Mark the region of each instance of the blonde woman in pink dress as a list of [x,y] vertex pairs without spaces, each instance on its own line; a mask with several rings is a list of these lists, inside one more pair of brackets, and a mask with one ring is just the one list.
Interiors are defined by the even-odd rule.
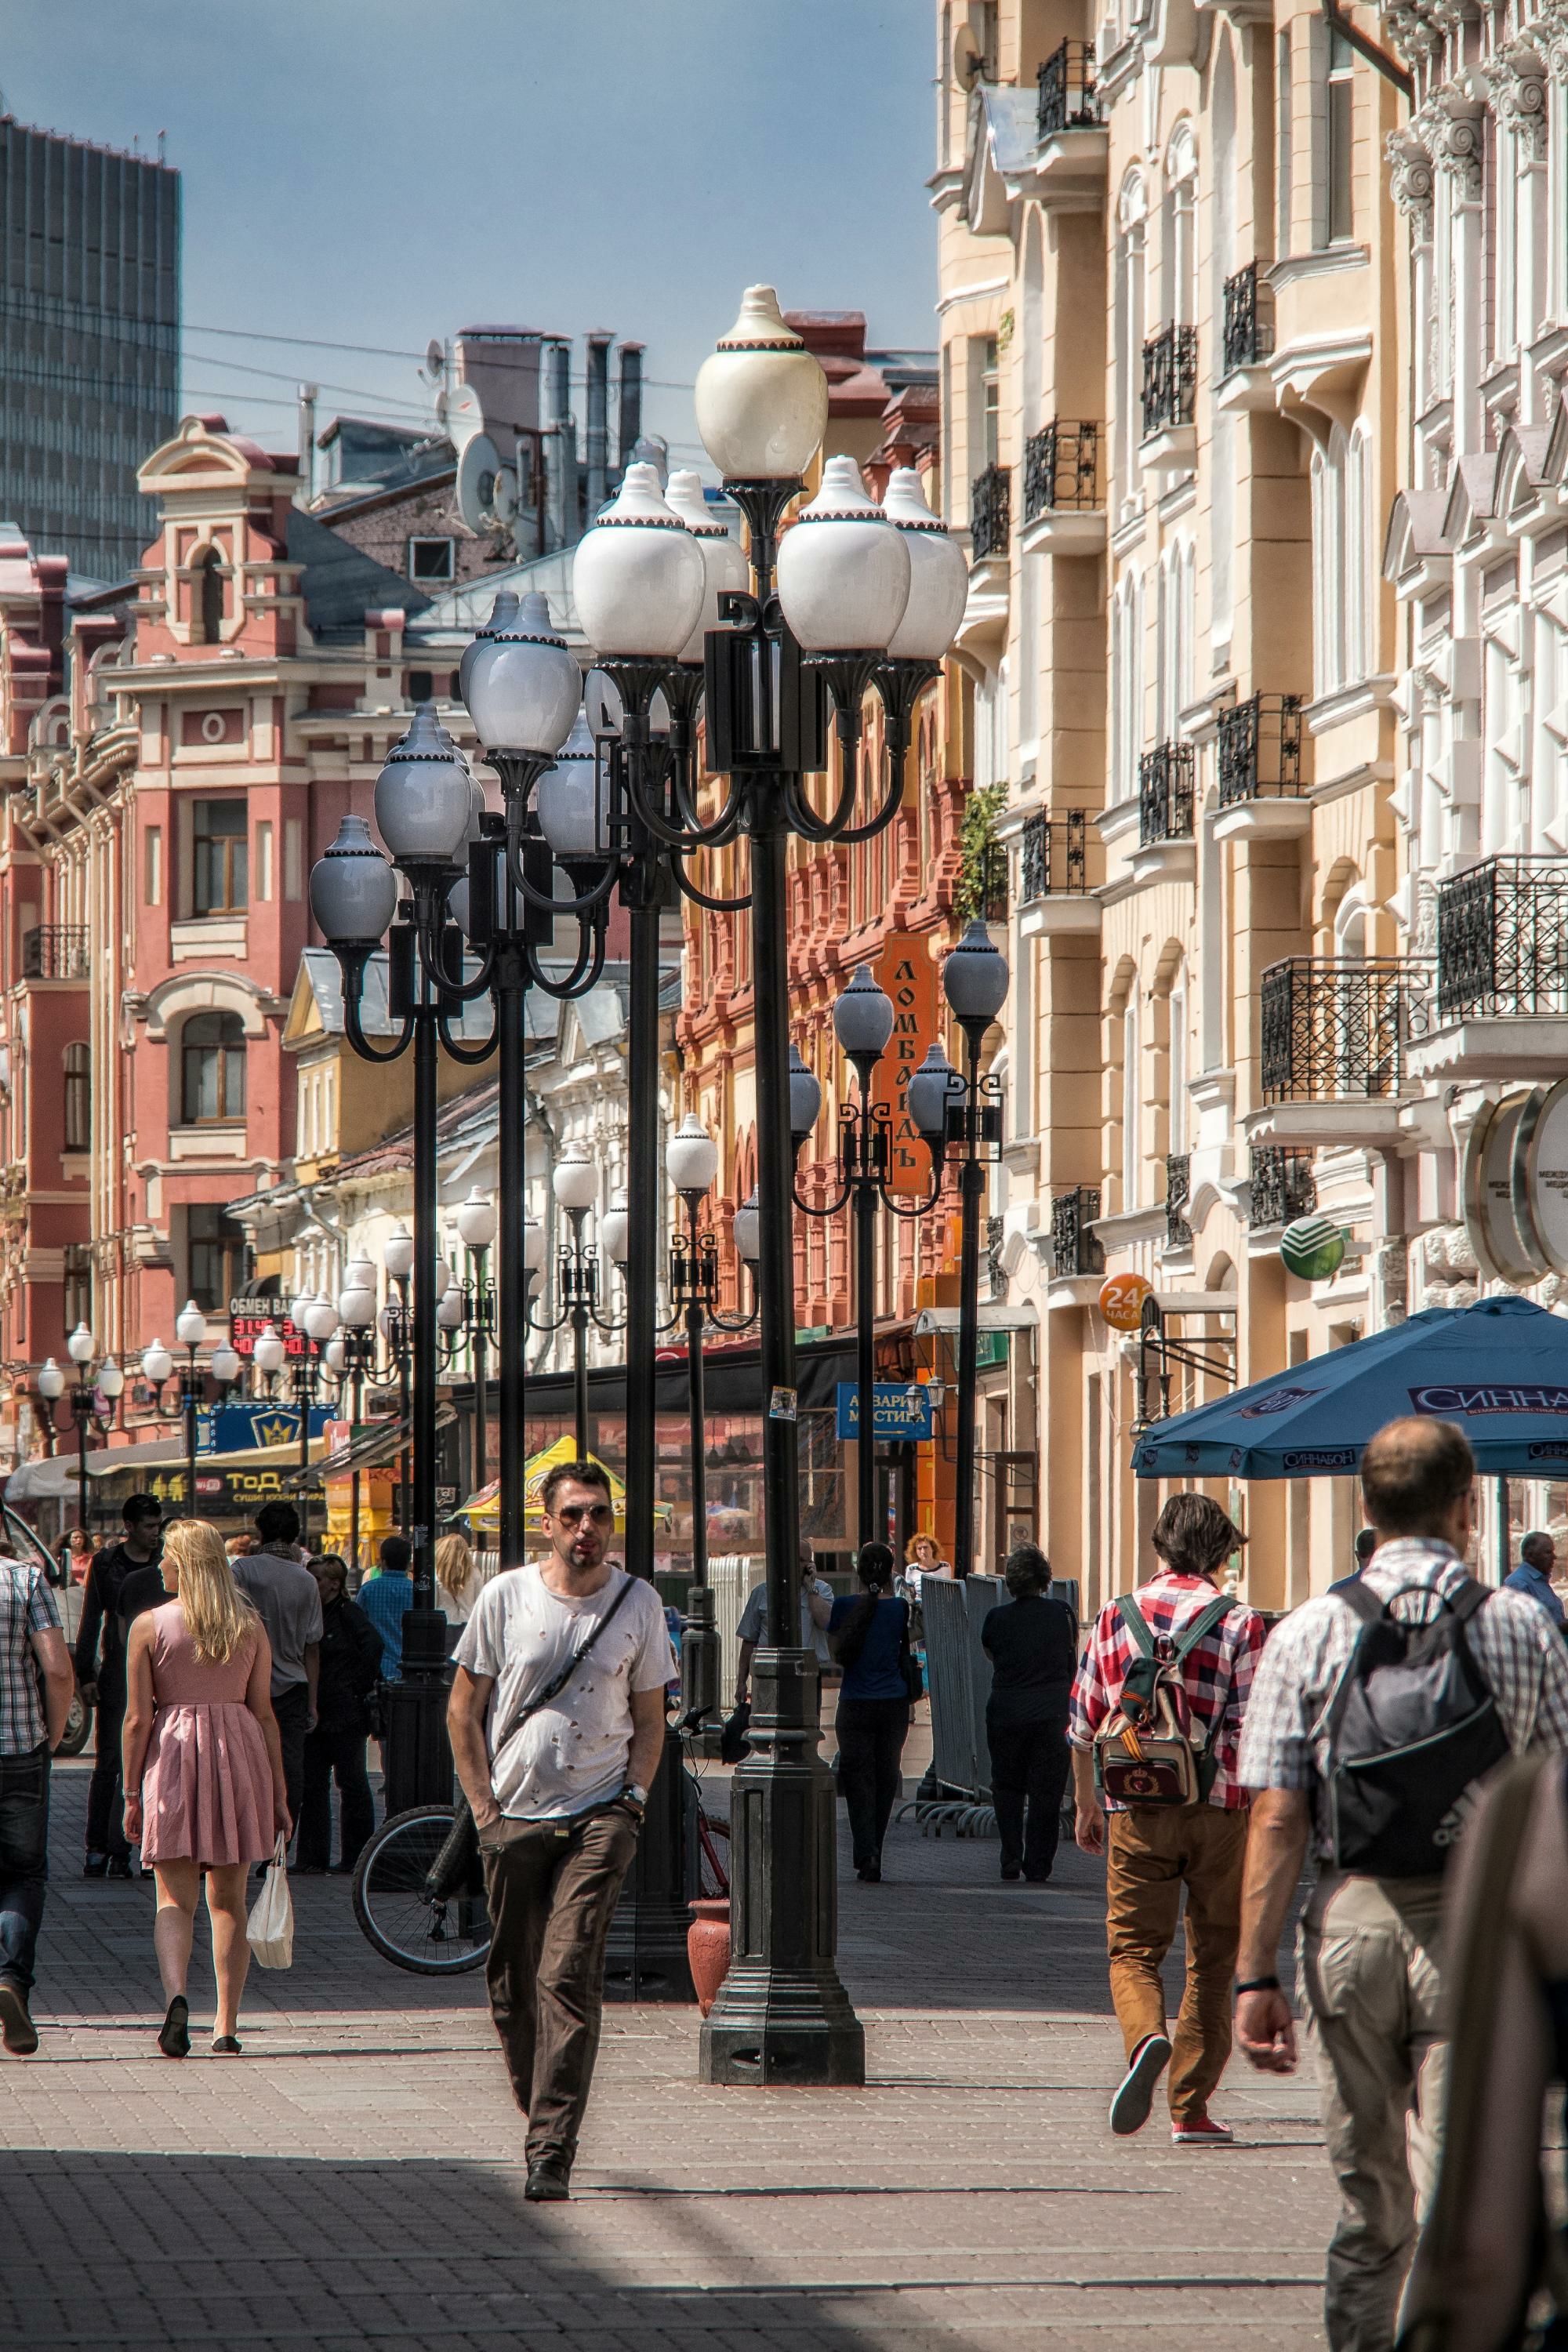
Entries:
[[239,2055],[237,2013],[247,1969],[247,1882],[250,1866],[272,1855],[276,1835],[289,1829],[280,1743],[270,1701],[271,1651],[256,1609],[237,1587],[216,1528],[202,1521],[183,1521],[168,1528],[162,1573],[177,1598],[133,1621],[127,1653],[128,1699],[123,1738],[126,1834],[154,1869],[157,1902],[153,1941],[168,2010],[157,2040],[165,2056],[184,2057],[190,2047],[186,1984],[204,1867],[216,1984],[215,2055]]

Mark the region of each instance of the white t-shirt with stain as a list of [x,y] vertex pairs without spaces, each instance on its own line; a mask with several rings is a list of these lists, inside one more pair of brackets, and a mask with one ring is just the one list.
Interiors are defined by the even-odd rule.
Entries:
[[[474,1675],[495,1678],[486,1727],[494,1794],[503,1814],[515,1819],[561,1819],[613,1798],[625,1784],[632,1735],[631,1695],[664,1687],[678,1674],[659,1597],[652,1584],[613,1569],[605,1583],[584,1598],[561,1596],[547,1587],[538,1566],[531,1564],[494,1577],[482,1590],[455,1650],[456,1661]],[[496,1738],[524,1704],[550,1683],[608,1613],[619,1591],[630,1580],[634,1586],[590,1654],[553,1701],[531,1716],[496,1752]]]

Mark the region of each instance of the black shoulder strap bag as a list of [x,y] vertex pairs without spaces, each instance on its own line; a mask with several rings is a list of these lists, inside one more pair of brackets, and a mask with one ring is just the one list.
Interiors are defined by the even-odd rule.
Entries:
[[[479,1871],[478,1832],[468,1799],[460,1792],[453,1826],[436,1857],[425,1882],[425,1897],[431,1902],[445,1901],[473,1885]],[[605,1614],[596,1622],[585,1639],[546,1685],[521,1706],[503,1733],[490,1744],[491,1760],[532,1716],[552,1703],[567,1685],[616,1616],[635,1580],[628,1573]]]

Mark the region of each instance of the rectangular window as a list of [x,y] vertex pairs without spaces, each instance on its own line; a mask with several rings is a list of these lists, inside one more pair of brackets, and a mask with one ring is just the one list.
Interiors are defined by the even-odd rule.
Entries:
[[65,1329],[72,1332],[79,1324],[93,1325],[93,1310],[90,1249],[86,1244],[66,1244],[64,1255],[62,1308]]
[[65,1047],[63,1061],[64,1148],[70,1151],[85,1151],[90,1148],[90,1054],[88,1045],[78,1043]]
[[408,575],[411,580],[421,583],[447,583],[455,578],[455,541],[451,538],[421,537],[409,539],[407,545]]
[[161,826],[148,824],[143,831],[143,888],[144,903],[151,908],[163,904],[163,832]]
[[303,884],[302,824],[299,819],[289,819],[284,823],[284,896],[288,901],[298,901],[302,896]]
[[999,368],[997,338],[987,338],[983,341],[981,357],[981,382],[984,438],[984,464],[988,467],[997,465],[999,457]]
[[1277,204],[1277,253],[1282,257],[1293,252],[1291,173],[1293,169],[1291,43],[1289,32],[1281,33],[1278,40],[1276,96],[1277,110],[1276,152]]
[[242,910],[247,906],[247,805],[243,798],[220,800],[196,799],[193,810],[193,912],[196,917]]
[[1330,243],[1350,240],[1353,234],[1353,74],[1354,54],[1342,32],[1332,30],[1329,39],[1326,127],[1327,154],[1326,162],[1327,238]]
[[258,823],[256,836],[256,895],[258,902],[270,902],[274,893],[273,872],[273,824],[269,820]]
[[193,1203],[187,1213],[188,1294],[208,1314],[226,1312],[230,1299],[240,1293],[246,1279],[247,1238],[245,1231],[220,1205]]

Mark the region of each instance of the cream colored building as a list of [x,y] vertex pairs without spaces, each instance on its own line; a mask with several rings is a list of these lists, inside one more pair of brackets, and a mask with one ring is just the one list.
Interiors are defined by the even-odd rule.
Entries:
[[[1163,1339],[1142,1348],[1146,1410],[1178,1409],[1358,1336],[1401,1313],[1433,1111],[1408,1064],[1431,977],[1409,953],[1394,803],[1398,616],[1378,561],[1402,466],[1405,235],[1387,190],[1383,142],[1405,119],[1401,93],[1305,5],[1149,0],[1142,13],[1006,1],[940,10],[938,209],[948,520],[969,531],[973,588],[958,646],[973,725],[974,782],[1006,787],[999,830],[1011,854],[1006,1139],[995,1190],[1009,1303],[1035,1326],[1014,1342],[1015,1438],[1040,1452],[1041,1538],[1090,1604],[1131,1583],[1163,1489],[1130,1475],[1141,1342],[1109,1329],[1095,1303],[1104,1274],[1143,1274],[1163,1313]],[[1223,1491],[1250,1533],[1245,1588],[1260,1605],[1283,1607],[1344,1570],[1357,1522],[1348,1480]],[[1316,1204],[1352,1235],[1340,1275],[1311,1287],[1285,1274],[1277,1249],[1282,1223]],[[1018,1375],[1032,1340],[1032,1396]]]

